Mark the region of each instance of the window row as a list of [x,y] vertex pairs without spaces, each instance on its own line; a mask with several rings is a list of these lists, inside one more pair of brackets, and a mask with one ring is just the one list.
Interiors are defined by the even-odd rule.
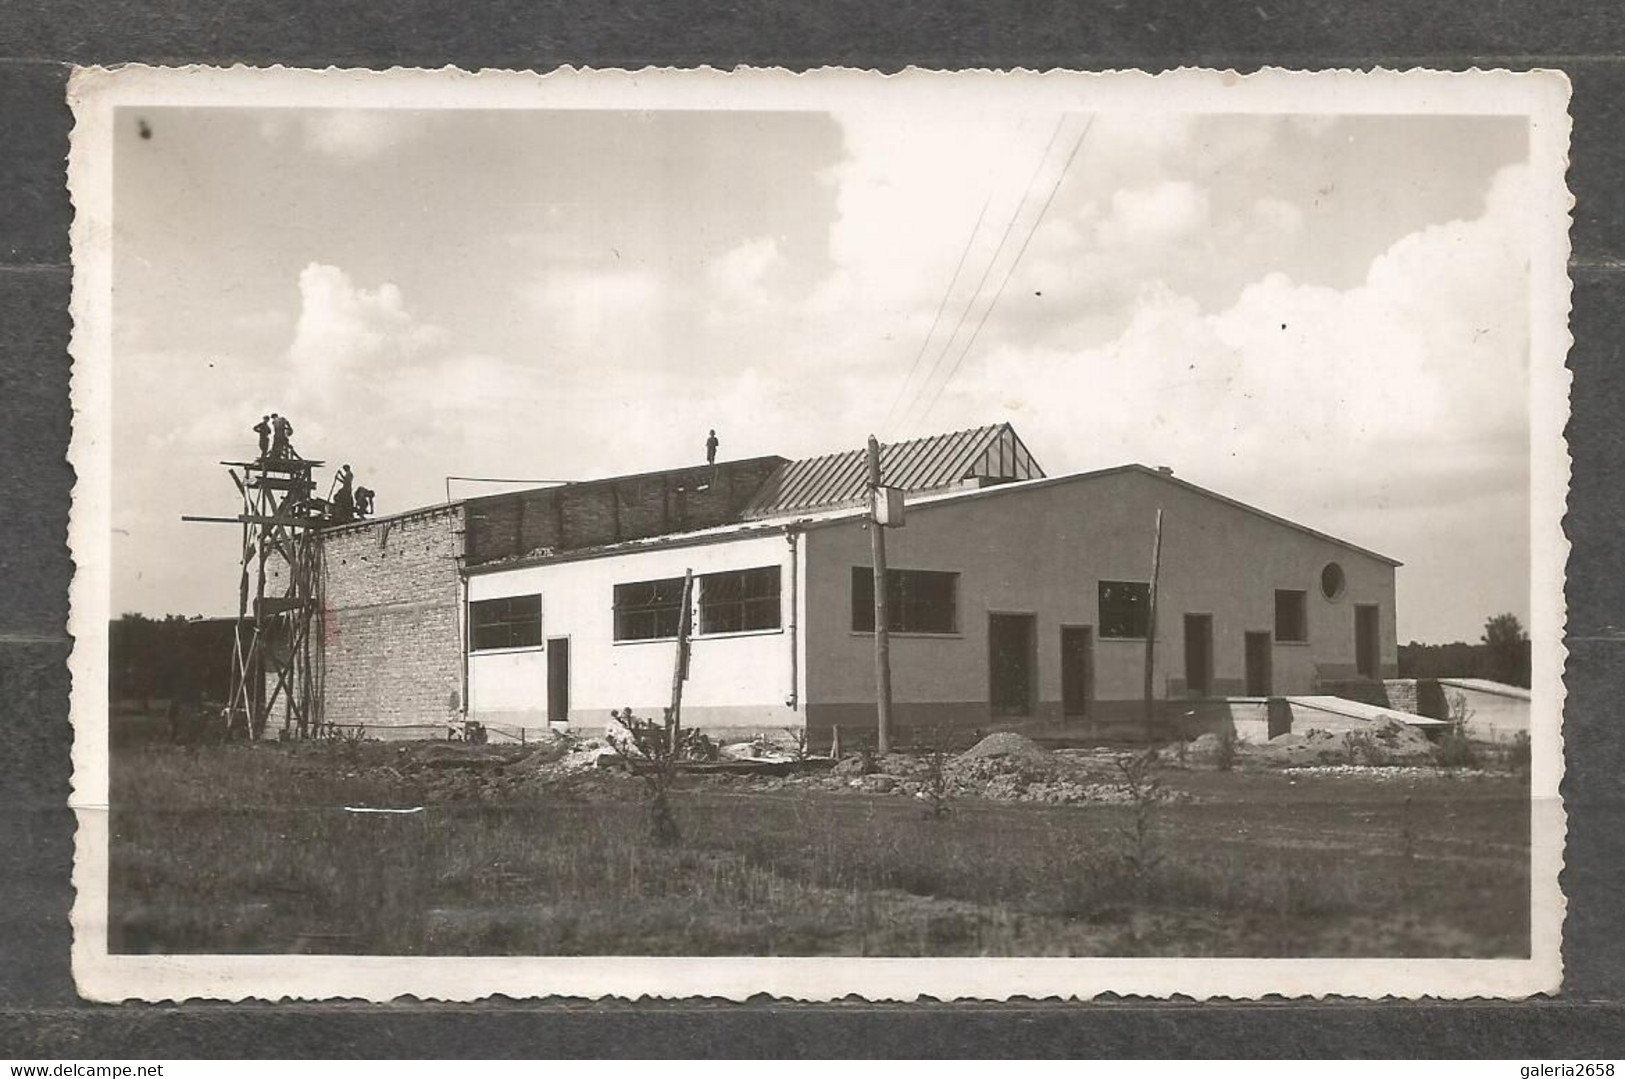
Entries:
[[[700,636],[781,629],[781,567],[769,566],[695,576],[698,626],[689,628]],[[890,569],[887,575],[887,630],[897,633],[958,634],[958,572]],[[613,597],[614,641],[634,641],[676,638],[683,615],[681,576],[614,585]],[[470,603],[471,648],[475,651],[539,646],[542,642],[540,595],[529,595]],[[1147,582],[1101,581],[1098,586],[1099,634],[1106,639],[1144,639],[1150,628],[1150,590]],[[1306,643],[1308,636],[1307,591],[1282,589],[1275,592],[1275,641]],[[854,565],[851,570],[851,627],[854,632],[872,633],[876,622],[873,569]]]
[[[703,635],[780,629],[780,567],[770,566],[695,576],[694,584],[700,624],[689,631]],[[614,638],[617,642],[676,638],[683,615],[683,577],[675,577],[614,585],[613,596]],[[542,642],[541,595],[529,595],[470,602],[470,650],[480,651],[541,646]]]
[[[772,566],[699,575],[694,578],[699,622],[696,633],[702,635],[771,630],[781,628],[780,567]],[[614,639],[618,641],[650,640],[677,637],[684,613],[682,601],[684,578],[676,577],[615,585],[614,592]]]

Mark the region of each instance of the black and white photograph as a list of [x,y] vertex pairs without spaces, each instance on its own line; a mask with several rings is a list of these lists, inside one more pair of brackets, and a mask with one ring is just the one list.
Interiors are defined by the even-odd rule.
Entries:
[[1005,999],[1017,994],[1528,996],[1558,984],[1567,309],[1567,82],[1556,73],[1132,73],[576,71],[537,75],[129,67],[74,76],[74,675],[77,979],[92,999],[683,995]]

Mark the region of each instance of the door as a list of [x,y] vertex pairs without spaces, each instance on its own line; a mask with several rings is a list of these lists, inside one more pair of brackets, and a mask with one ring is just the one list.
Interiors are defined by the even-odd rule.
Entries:
[[1064,717],[1075,718],[1087,717],[1090,713],[1093,694],[1092,647],[1093,637],[1092,627],[1062,626],[1060,632],[1060,642],[1062,689],[1062,709]]
[[1246,695],[1252,697],[1269,697],[1272,692],[1271,648],[1272,638],[1270,632],[1246,632],[1245,637],[1245,661]]
[[547,691],[547,717],[549,723],[569,723],[569,672],[570,660],[569,637],[549,638],[546,643]]
[[1034,634],[1035,616],[1028,614],[989,614],[990,709],[994,716],[1027,716],[1033,713],[1034,685]]
[[1184,622],[1185,679],[1187,696],[1205,698],[1212,695],[1212,616],[1207,614],[1186,614]]
[[1355,644],[1357,673],[1362,677],[1377,679],[1379,673],[1380,635],[1379,608],[1373,605],[1355,605]]

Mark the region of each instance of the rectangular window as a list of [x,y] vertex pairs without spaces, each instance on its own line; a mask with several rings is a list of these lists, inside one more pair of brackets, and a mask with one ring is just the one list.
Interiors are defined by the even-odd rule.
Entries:
[[677,637],[682,610],[683,577],[678,577],[616,585],[614,589],[614,640],[627,641],[673,638]]
[[1307,592],[1299,590],[1275,590],[1275,641],[1280,642],[1307,642]]
[[714,634],[779,629],[780,625],[780,566],[769,566],[742,570],[702,575],[699,579],[699,633]]
[[471,602],[469,606],[471,651],[480,651],[512,648],[537,647],[542,644],[541,595],[527,595]]
[[[958,574],[953,572],[887,569],[888,628],[889,632],[953,634],[958,632],[957,606]],[[852,627],[855,632],[874,632],[874,570],[869,567],[852,567]]]
[[1099,617],[1100,633],[1103,638],[1144,639],[1148,634],[1150,611],[1150,587],[1148,582],[1100,581],[1099,586]]

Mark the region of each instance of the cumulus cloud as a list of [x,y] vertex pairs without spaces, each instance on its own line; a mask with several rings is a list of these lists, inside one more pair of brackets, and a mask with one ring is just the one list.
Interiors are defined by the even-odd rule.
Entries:
[[761,308],[770,300],[765,285],[765,277],[781,258],[777,239],[769,236],[750,239],[729,250],[713,261],[707,268],[708,281],[720,296],[731,303],[751,308]]
[[1006,346],[954,390],[944,410],[966,420],[985,413],[985,401],[997,398],[1036,440],[1060,447],[1085,447],[1055,467],[1088,467],[1157,455],[1200,472],[1227,489],[1295,490],[1291,497],[1319,499],[1327,490],[1360,491],[1393,499],[1434,498],[1455,483],[1478,489],[1522,482],[1527,442],[1528,283],[1524,169],[1515,166],[1497,176],[1481,218],[1434,226],[1406,236],[1373,261],[1362,285],[1346,291],[1302,284],[1273,273],[1253,283],[1225,311],[1205,312],[1192,298],[1161,284],[1142,289],[1124,331],[1103,345],[1075,349],[1056,339],[1031,347]]
[[1101,238],[1110,245],[1123,245],[1149,242],[1160,244],[1188,235],[1207,226],[1209,218],[1209,205],[1207,193],[1188,180],[1168,180],[1147,187],[1119,190],[1111,196],[1111,218],[1100,226]]
[[422,322],[409,313],[400,289],[388,281],[370,289],[356,285],[345,271],[337,267],[312,262],[299,275],[300,310],[288,356],[300,395],[330,403],[351,375],[365,367],[375,379],[391,365],[409,361],[442,337],[440,329]]

